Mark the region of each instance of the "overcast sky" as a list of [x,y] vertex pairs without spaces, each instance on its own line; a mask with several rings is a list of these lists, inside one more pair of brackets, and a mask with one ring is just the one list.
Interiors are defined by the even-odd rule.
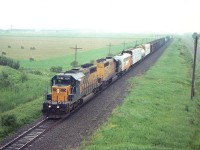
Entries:
[[25,28],[32,29],[70,29],[68,28],[77,29],[90,29],[98,31],[123,32],[176,32],[176,33],[200,31],[200,0],[0,0],[0,28],[3,29],[16,28],[21,29]]

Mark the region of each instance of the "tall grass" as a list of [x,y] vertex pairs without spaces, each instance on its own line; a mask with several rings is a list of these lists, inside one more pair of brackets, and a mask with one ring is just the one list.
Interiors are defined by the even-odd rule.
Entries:
[[16,106],[15,108],[8,111],[6,111],[0,114],[1,119],[3,116],[10,115],[14,115],[16,118],[16,125],[14,126],[6,126],[2,125],[2,118],[0,121],[0,140],[1,140],[5,137],[9,135],[18,129],[22,126],[31,122],[38,118],[38,117],[42,115],[41,111],[42,107],[43,98],[42,97],[38,98],[33,101],[27,102],[23,104]]
[[[0,139],[1,139],[13,132],[25,124],[26,124],[41,116],[42,103],[44,99],[43,98],[44,91],[46,86],[47,86],[47,81],[50,79],[46,76],[39,75],[35,75],[28,73],[27,73],[4,66],[0,66],[0,82],[1,80],[0,89]],[[5,121],[6,116],[11,116],[16,117],[16,122],[10,126],[5,125],[3,122],[3,119],[5,123]],[[4,76],[1,76],[3,72]],[[6,120],[8,122],[9,124],[9,120]]]
[[[3,112],[10,110],[20,105],[38,98],[39,97],[41,97],[44,93],[45,85],[47,84],[48,78],[43,76],[38,76],[30,74],[26,74],[17,70],[7,67],[2,67],[4,66],[0,67],[0,74],[5,71],[8,76],[6,80],[9,82],[2,82],[5,84],[1,84],[0,87],[0,93],[1,91],[0,98],[0,114]],[[2,79],[0,80],[4,80],[6,79]]]
[[[89,143],[85,142],[82,148],[88,150],[102,150],[100,149],[109,150],[141,150],[148,149],[157,150],[174,149],[178,150],[200,148],[199,131],[200,131],[199,120],[199,113],[200,115],[199,106],[200,96],[198,93],[192,102],[190,99],[191,81],[190,76],[191,60],[191,56],[188,50],[181,41],[175,40],[171,46],[167,49],[156,65],[151,68],[145,75],[130,79],[130,93],[126,98],[123,104],[113,111],[112,115],[108,120],[108,122],[101,126],[99,130],[93,135],[91,140]],[[194,144],[193,140],[198,141],[196,145]],[[198,86],[196,90],[200,90],[200,87]],[[199,69],[196,74],[200,74]],[[199,85],[199,80],[198,79],[197,85]],[[199,132],[195,134],[197,130]]]

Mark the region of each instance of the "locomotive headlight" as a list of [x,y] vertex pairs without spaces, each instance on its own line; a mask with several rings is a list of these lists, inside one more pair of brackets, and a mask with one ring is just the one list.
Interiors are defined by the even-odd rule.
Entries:
[[51,105],[47,106],[50,108],[51,108]]
[[59,105],[57,105],[57,109],[59,109]]

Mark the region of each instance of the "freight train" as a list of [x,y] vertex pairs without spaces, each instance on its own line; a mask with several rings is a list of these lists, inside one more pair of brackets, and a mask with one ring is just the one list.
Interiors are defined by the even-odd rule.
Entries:
[[59,118],[66,114],[68,114],[76,108],[84,103],[84,100],[91,95],[94,95],[100,91],[106,88],[109,84],[113,82],[114,79],[118,78],[128,71],[130,68],[134,67],[137,63],[141,61],[145,58],[152,53],[156,51],[168,42],[170,41],[171,37],[167,36],[168,37],[161,38],[142,45],[124,50],[119,54],[112,57],[108,57],[96,60],[94,63],[90,63],[82,65],[80,67],[67,71],[63,73],[56,74],[51,80],[51,93],[45,95],[45,102],[43,103],[43,107],[42,111],[44,115],[55,118]]

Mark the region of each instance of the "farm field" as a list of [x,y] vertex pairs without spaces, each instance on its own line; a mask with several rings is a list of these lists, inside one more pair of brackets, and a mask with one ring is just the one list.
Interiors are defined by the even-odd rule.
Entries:
[[105,124],[101,126],[95,134],[91,137],[91,141],[87,142],[88,141],[83,142],[82,149],[89,150],[99,150],[103,149],[108,150],[129,150],[127,149],[136,150],[148,149],[157,150],[171,149],[182,150],[195,150],[200,149],[199,133],[200,129],[199,117],[200,111],[199,107],[200,103],[200,67],[198,62],[196,82],[196,97],[192,100],[190,99],[191,83],[191,74],[190,76],[192,59],[190,51],[181,39],[176,39],[159,60],[156,65],[152,67],[149,71],[142,76],[130,79],[130,92],[122,105],[117,107],[113,112],[111,116]]
[[[107,56],[109,52],[109,48],[108,46],[111,42],[111,48],[110,53],[113,54],[119,53],[124,47],[124,41],[126,48],[136,46],[134,45],[148,42],[156,37],[152,35],[134,35],[124,34],[120,35],[110,34],[96,34],[92,33],[84,34],[80,34],[76,33],[72,34],[71,32],[63,33],[52,33],[44,32],[44,34],[36,32],[26,33],[14,33],[0,34],[0,53],[5,52],[7,57],[10,57],[20,61],[21,66],[24,68],[44,70],[45,69],[49,70],[50,67],[55,66],[60,66],[67,70],[71,68],[70,64],[74,59],[74,50],[70,48],[75,46],[77,43],[77,46],[83,48],[80,50],[78,50],[77,56],[77,60],[79,64],[87,63],[96,59]],[[29,61],[30,57],[34,59],[34,61]],[[31,49],[35,47],[35,50]],[[10,48],[7,47],[10,46]]]
[[[114,45],[111,49],[111,53],[114,54],[120,52],[124,47],[123,42],[126,41],[126,48],[141,42],[145,42],[154,38],[152,35],[131,35],[125,34],[121,35],[105,34],[95,35],[97,34],[82,34],[74,33],[66,34],[45,32],[44,34],[38,33],[32,33],[15,32],[11,33],[0,33],[0,52],[6,51],[6,56],[19,61],[21,66],[18,71],[7,66],[0,66],[0,115],[0,139],[15,131],[25,124],[29,123],[42,115],[41,113],[42,105],[44,98],[44,94],[49,86],[49,82],[54,73],[49,70],[53,66],[61,66],[64,71],[70,69],[71,67],[70,63],[74,60],[74,53],[68,47],[74,47],[77,42],[80,47],[84,50],[78,53],[77,58],[79,64],[87,63],[99,58],[106,57],[108,54],[108,44],[110,43]],[[1,118],[9,118],[11,115],[12,124],[4,124]],[[35,61],[29,61],[30,56],[34,56]],[[35,50],[30,50],[30,47],[35,47]],[[24,49],[20,49],[23,44]],[[7,48],[9,44],[11,48]],[[133,42],[134,40],[138,42]]]

